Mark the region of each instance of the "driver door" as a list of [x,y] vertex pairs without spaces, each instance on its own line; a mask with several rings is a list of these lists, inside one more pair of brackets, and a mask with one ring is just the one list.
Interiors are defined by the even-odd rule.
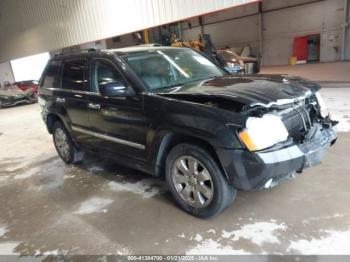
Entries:
[[143,103],[141,95],[136,94],[133,96],[120,96],[110,97],[102,96],[99,91],[99,87],[108,83],[117,82],[125,84],[126,88],[133,88],[122,74],[116,65],[112,61],[105,59],[91,59],[91,90],[93,94],[90,96],[89,111],[89,117],[90,129],[94,137],[94,143],[100,150],[107,150],[117,154],[141,160],[145,160],[146,136],[148,127],[143,108]]

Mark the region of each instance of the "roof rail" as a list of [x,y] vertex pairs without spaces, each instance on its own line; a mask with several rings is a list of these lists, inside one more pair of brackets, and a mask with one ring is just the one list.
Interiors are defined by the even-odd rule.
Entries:
[[59,56],[69,54],[81,53],[90,52],[96,52],[100,51],[100,49],[94,48],[89,48],[87,49],[78,49],[74,50],[64,51],[58,54],[55,54],[55,56]]
[[158,43],[151,43],[147,44],[142,44],[136,46],[147,47],[161,47],[162,45]]
[[90,48],[86,50],[89,52],[100,51],[100,49],[94,48]]

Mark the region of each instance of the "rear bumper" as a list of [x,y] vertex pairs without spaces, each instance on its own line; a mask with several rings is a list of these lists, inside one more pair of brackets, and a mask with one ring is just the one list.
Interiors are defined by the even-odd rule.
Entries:
[[294,144],[286,147],[258,152],[251,152],[244,150],[219,150],[218,153],[223,166],[231,183],[238,189],[251,191],[271,187],[276,185],[293,174],[306,168],[320,164],[326,153],[328,148],[336,141],[337,137],[335,130],[332,128],[324,128],[320,125],[315,125],[312,131],[312,135],[308,140],[301,144]]

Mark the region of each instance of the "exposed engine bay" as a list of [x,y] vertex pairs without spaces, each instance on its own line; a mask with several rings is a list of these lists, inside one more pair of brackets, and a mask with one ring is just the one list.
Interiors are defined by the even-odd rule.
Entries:
[[302,143],[312,138],[316,131],[315,125],[319,125],[323,128],[329,128],[336,125],[337,121],[332,121],[328,115],[322,116],[322,110],[315,93],[310,92],[308,96],[296,98],[292,101],[287,101],[283,102],[277,101],[268,105],[264,104],[246,105],[229,98],[224,94],[216,93],[215,95],[203,93],[194,95],[195,94],[177,94],[172,93],[162,94],[164,96],[184,101],[196,103],[218,108],[243,114],[248,117],[255,117],[260,118],[267,114],[271,114],[279,117],[285,126],[288,132],[290,137],[294,143]]

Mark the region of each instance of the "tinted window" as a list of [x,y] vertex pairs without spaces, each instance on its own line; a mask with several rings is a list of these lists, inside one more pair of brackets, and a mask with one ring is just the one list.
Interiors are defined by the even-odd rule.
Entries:
[[58,83],[60,72],[60,68],[61,62],[59,61],[50,61],[45,72],[43,76],[42,85],[40,86],[43,86],[47,88],[56,88],[58,87]]
[[125,58],[127,62],[134,71],[149,88],[150,90],[173,87],[204,80],[224,75],[228,73],[223,70],[205,57],[192,50],[189,48],[172,48],[170,49],[152,50],[141,52],[137,52],[129,54]]
[[66,61],[64,65],[62,76],[62,88],[67,89],[86,91],[87,89],[87,83],[85,75],[87,64],[85,60],[76,60],[72,61]]
[[105,84],[109,82],[125,82],[123,77],[115,67],[110,62],[103,60],[94,60],[92,64],[92,83],[93,83],[92,87],[94,92],[99,92],[98,90],[100,85]]

